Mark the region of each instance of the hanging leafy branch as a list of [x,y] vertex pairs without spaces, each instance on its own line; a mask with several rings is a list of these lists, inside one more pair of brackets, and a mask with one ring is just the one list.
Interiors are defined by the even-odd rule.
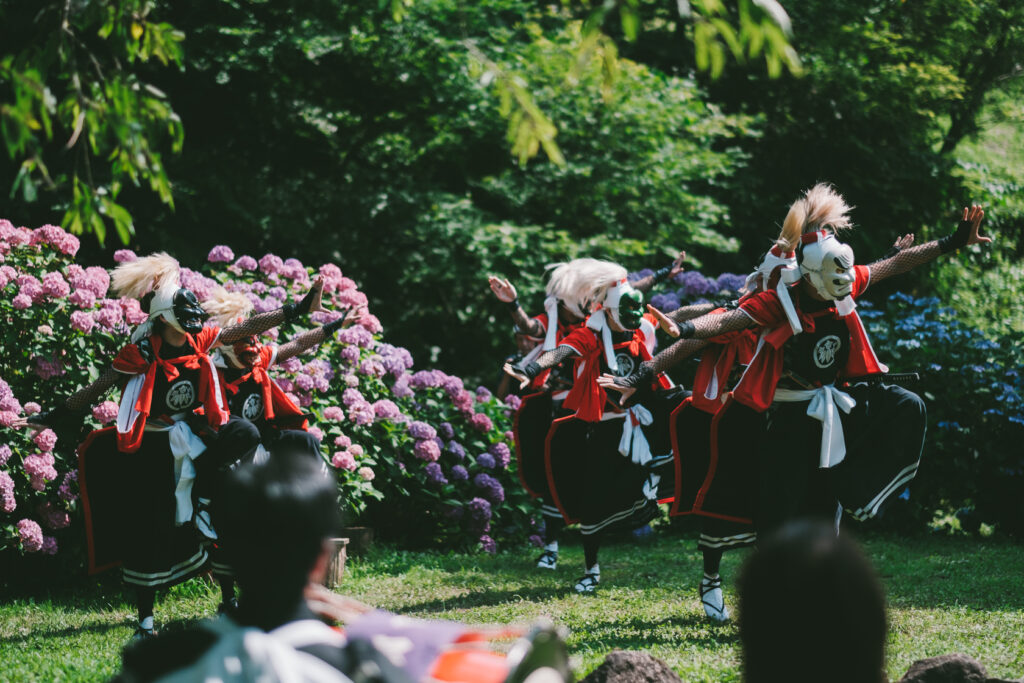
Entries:
[[0,11],[0,24],[5,26],[0,56],[0,130],[9,159],[18,167],[8,194],[30,204],[45,199],[64,212],[62,224],[73,233],[94,233],[102,244],[110,226],[126,244],[134,232],[131,213],[117,200],[125,185],[147,186],[164,203],[173,207],[171,184],[161,159],[165,149],[177,154],[183,145],[184,127],[162,92],[144,80],[144,65],[154,60],[165,66],[183,67],[182,32],[151,17],[157,5],[153,0],[105,0],[87,3],[52,1],[41,3],[8,3]]

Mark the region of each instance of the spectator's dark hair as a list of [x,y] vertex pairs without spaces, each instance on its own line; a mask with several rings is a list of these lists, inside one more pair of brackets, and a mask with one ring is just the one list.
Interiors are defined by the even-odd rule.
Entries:
[[261,465],[243,465],[227,473],[223,489],[213,504],[213,521],[219,535],[219,541],[243,591],[270,591],[281,596],[300,594],[325,540],[335,534],[338,528],[338,493],[333,481],[324,473],[320,461],[303,454],[285,451],[272,453],[268,462]]
[[885,680],[884,669],[887,620],[884,594],[873,567],[854,542],[844,537],[837,537],[832,526],[817,522],[799,521],[788,524],[768,539],[748,558],[739,580],[739,627],[743,656],[744,680],[748,683],[792,683],[828,681],[832,683],[878,683]]

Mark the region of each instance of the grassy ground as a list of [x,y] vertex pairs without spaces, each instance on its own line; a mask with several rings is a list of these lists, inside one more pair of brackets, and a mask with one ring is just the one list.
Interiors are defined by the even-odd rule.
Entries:
[[[596,596],[577,596],[568,590],[582,565],[582,549],[576,544],[564,548],[558,571],[542,573],[532,568],[533,552],[490,556],[409,553],[378,548],[367,557],[350,561],[342,591],[380,607],[415,616],[483,623],[527,622],[544,614],[569,629],[569,647],[581,675],[592,670],[612,648],[646,650],[668,662],[687,681],[739,681],[738,638],[733,625],[717,626],[706,623],[697,601],[695,585],[701,570],[693,538],[664,535],[641,545],[619,544],[602,553],[602,587]],[[983,661],[992,676],[1015,678],[1024,675],[1024,545],[1003,538],[979,539],[926,536],[907,538],[879,534],[864,538],[867,550],[882,575],[890,601],[889,675],[897,680],[914,659],[955,651],[962,651]],[[0,680],[103,680],[117,671],[120,650],[135,626],[131,607],[114,579],[55,589],[47,596],[13,599],[0,606]],[[217,590],[198,578],[160,597],[156,611],[165,631],[179,629],[213,612],[219,599]],[[726,554],[727,600],[735,599],[730,586],[744,554]]]

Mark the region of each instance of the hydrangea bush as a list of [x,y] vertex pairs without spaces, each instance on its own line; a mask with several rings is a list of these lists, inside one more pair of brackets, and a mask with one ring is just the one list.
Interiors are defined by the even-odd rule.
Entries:
[[[246,294],[260,313],[302,296],[318,273],[325,279],[324,305],[331,311],[314,314],[312,321],[269,331],[264,341],[283,341],[314,325],[330,321],[347,309],[362,308],[360,319],[315,350],[281,363],[271,373],[296,402],[315,417],[311,429],[323,438],[323,453],[335,476],[349,523],[371,523],[380,535],[407,546],[427,546],[494,551],[498,544],[524,541],[535,526],[535,508],[519,484],[511,456],[511,406],[495,399],[487,389],[468,390],[460,379],[436,370],[416,370],[410,352],[383,342],[381,322],[366,309],[367,297],[335,264],[325,264],[316,271],[297,261],[267,254],[259,258],[234,254],[228,246],[214,247],[201,271],[182,269],[181,282],[205,300],[217,285]],[[124,343],[131,328],[146,319],[135,300],[110,297],[108,271],[102,267],[83,267],[73,262],[79,241],[56,225],[28,230],[0,220],[0,319],[4,332],[0,363],[0,453],[0,555],[58,553],[65,541],[82,540],[77,494],[77,464],[72,445],[58,443],[53,431],[6,430],[15,420],[52,407],[59,400],[98,377]],[[116,394],[112,391],[87,419],[91,428],[110,424],[117,418]],[[114,254],[116,263],[136,259],[135,253],[124,249]]]
[[[937,510],[946,512],[965,506],[976,509],[980,520],[1012,532],[1024,534],[1024,447],[1024,341],[1010,334],[993,339],[957,320],[955,312],[933,297],[917,298],[898,292],[874,304],[869,297],[858,301],[858,311],[869,332],[875,350],[892,372],[918,372],[922,379],[907,386],[925,399],[928,412],[928,429],[921,468],[908,493],[913,514],[908,517],[921,523],[930,521]],[[714,278],[689,270],[655,289],[650,302],[664,312],[697,302],[736,297],[746,277],[727,273]],[[671,373],[689,387],[696,364],[685,364]],[[643,278],[652,271],[633,272],[631,279]]]

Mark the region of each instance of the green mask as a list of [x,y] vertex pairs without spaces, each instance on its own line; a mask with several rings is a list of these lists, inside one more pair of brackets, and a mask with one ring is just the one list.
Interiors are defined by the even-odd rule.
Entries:
[[622,292],[616,312],[616,318],[619,325],[625,329],[630,330],[634,330],[640,327],[644,311],[644,302],[642,293],[633,289]]

